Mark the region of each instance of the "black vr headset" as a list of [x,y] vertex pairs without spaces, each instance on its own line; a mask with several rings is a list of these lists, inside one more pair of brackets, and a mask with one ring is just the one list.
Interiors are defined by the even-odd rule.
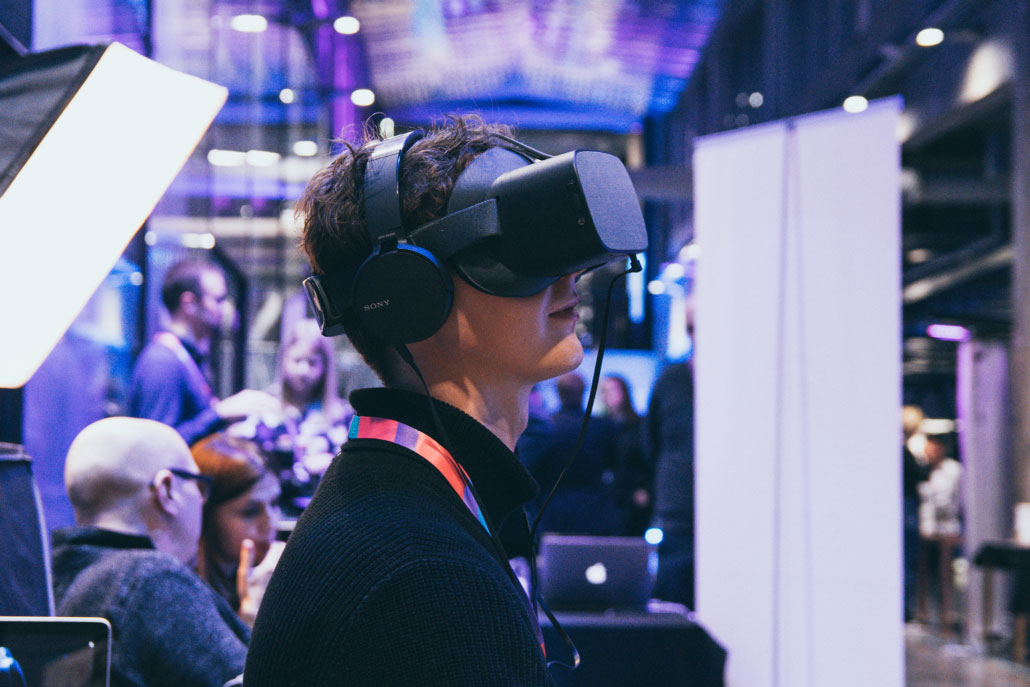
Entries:
[[399,179],[400,162],[407,149],[424,135],[419,130],[380,141],[371,153],[364,176],[364,211],[373,252],[359,267],[305,279],[303,284],[324,336],[343,334],[344,312],[353,307],[363,323],[386,341],[396,344],[416,343],[434,334],[442,325],[450,312],[453,289],[448,265],[472,286],[493,296],[522,297],[538,293],[565,275],[598,267],[614,259],[646,250],[647,236],[637,197],[625,167],[616,156],[596,151],[573,151],[552,157],[502,136],[512,147],[494,147],[476,157],[456,181],[444,217],[409,230],[402,224]]

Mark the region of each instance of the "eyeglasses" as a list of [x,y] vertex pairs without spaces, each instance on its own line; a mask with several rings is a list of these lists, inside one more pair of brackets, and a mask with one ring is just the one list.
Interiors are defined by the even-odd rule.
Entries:
[[195,481],[202,498],[206,501],[210,493],[213,481],[210,476],[192,472],[181,468],[168,468],[169,472],[179,477]]

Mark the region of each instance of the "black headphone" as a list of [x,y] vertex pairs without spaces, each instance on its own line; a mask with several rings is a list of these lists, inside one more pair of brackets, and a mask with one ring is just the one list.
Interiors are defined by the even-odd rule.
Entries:
[[354,275],[350,301],[365,326],[384,340],[397,345],[423,340],[437,331],[447,319],[452,305],[453,285],[448,269],[432,252],[408,242],[402,219],[402,203],[399,185],[399,173],[403,154],[424,135],[420,130],[383,140],[375,146],[368,160],[364,177],[364,206],[367,231],[373,247],[372,253],[359,267]]

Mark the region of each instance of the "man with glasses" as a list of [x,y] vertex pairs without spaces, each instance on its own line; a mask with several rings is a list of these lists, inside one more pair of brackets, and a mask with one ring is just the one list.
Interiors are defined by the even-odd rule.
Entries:
[[104,617],[111,622],[114,633],[111,683],[118,685],[172,684],[219,687],[243,671],[249,630],[230,608],[189,566],[196,556],[201,528],[201,512],[211,479],[200,474],[182,437],[169,426],[150,420],[120,417],[103,419],[86,427],[73,441],[66,458],[65,481],[78,525],[54,532],[52,564],[58,615]]

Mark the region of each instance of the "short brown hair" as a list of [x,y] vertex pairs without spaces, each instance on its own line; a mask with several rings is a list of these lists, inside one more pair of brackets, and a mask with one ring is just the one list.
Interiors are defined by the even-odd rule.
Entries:
[[[367,132],[365,141],[357,147],[345,142],[343,151],[312,178],[297,204],[297,214],[303,218],[301,247],[307,255],[315,272],[322,275],[346,268],[356,268],[371,254],[372,244],[366,230],[363,203],[363,187],[365,168],[377,138]],[[504,144],[496,135],[511,136],[510,127],[484,123],[477,115],[449,116],[442,124],[433,127],[406,152],[402,160],[399,177],[403,226],[409,230],[443,216],[455,182],[475,157],[489,149]],[[344,314],[343,330],[370,367],[386,385],[391,383],[390,345],[364,327],[353,311]]]
[[209,272],[221,273],[221,269],[216,264],[198,260],[187,259],[176,263],[166,271],[162,283],[161,298],[169,313],[174,315],[179,308],[182,297],[187,292],[192,293],[199,298],[202,293],[201,281],[203,276]]

